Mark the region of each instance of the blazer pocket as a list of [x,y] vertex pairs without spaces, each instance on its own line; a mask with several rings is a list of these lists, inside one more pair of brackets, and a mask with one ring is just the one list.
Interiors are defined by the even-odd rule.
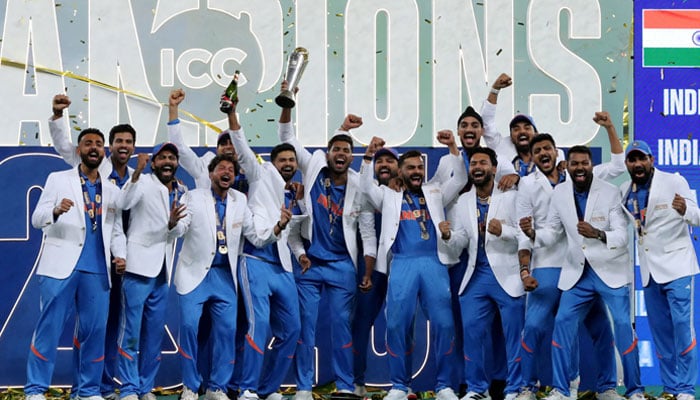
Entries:
[[679,242],[675,242],[670,244],[663,247],[663,249],[665,253],[669,253],[677,251],[684,249],[688,247],[688,243],[683,242],[677,243]]

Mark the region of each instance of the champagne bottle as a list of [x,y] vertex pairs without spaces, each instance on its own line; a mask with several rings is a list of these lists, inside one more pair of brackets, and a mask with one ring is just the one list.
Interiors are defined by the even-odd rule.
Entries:
[[220,104],[220,109],[224,114],[229,114],[233,108],[233,104],[238,101],[238,90],[237,83],[239,74],[239,70],[236,70],[232,80],[221,97]]

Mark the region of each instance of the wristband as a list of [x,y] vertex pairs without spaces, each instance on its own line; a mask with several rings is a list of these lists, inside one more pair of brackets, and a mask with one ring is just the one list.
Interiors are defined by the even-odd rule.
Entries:
[[285,230],[286,228],[286,224],[284,227],[280,225],[280,221],[278,221],[276,225],[277,225],[277,226],[280,230],[281,231]]
[[500,91],[500,89],[497,89],[492,87],[490,90],[490,92],[491,94],[498,95]]

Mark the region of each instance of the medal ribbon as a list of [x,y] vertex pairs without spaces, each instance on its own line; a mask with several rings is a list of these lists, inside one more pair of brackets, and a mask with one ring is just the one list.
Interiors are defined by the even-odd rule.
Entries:
[[[331,189],[331,182],[330,178],[324,178],[324,185],[326,193],[326,202],[327,210],[329,217],[330,229],[330,233],[332,236],[334,226],[337,222],[338,216],[334,214],[332,210]],[[344,206],[345,195],[344,191],[342,198],[338,206],[338,211],[342,213],[342,210]]]
[[534,162],[526,163],[518,156],[516,156],[513,161],[513,165],[515,170],[521,177],[526,176],[533,172],[536,166]]
[[214,202],[217,215],[216,222],[216,232],[217,242],[219,253],[223,254],[227,254],[226,236],[225,229],[226,200],[222,200],[223,210],[220,214],[219,208],[219,204],[217,204],[217,196],[212,192],[214,196]]
[[425,240],[429,240],[429,233],[426,225],[427,215],[427,209],[425,199],[422,193],[418,199],[418,206],[416,206],[410,194],[405,191],[404,193],[404,197],[415,218],[419,225],[421,232],[421,239]]
[[79,175],[83,193],[85,207],[84,210],[91,222],[92,231],[96,231],[97,227],[97,217],[102,214],[102,200],[101,196],[102,192],[102,188],[99,174],[95,184],[95,194],[94,201],[91,199],[87,187],[87,178],[79,169]]
[[[638,195],[639,186],[635,183],[632,183],[630,197],[632,201],[633,209],[633,216],[635,220],[635,225],[640,239],[643,234],[643,228],[645,224],[646,218],[646,211],[648,203],[649,195],[649,191],[647,191],[647,195],[644,202],[643,206],[640,210],[639,204]],[[650,188],[653,175],[653,169],[648,182],[648,187]]]
[[[478,203],[476,209],[477,213],[477,217],[479,232],[481,236],[485,237],[486,229],[486,223],[488,216],[488,209],[482,216]],[[484,199],[477,196],[477,202],[483,204],[484,204]],[[490,205],[490,200],[491,196],[488,196],[485,200],[486,204]]]

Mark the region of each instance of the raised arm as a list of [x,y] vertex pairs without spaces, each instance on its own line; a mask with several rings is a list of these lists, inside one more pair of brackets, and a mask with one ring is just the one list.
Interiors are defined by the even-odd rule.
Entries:
[[69,166],[77,166],[81,161],[79,156],[76,150],[77,146],[73,145],[71,141],[68,122],[67,118],[63,118],[65,112],[71,104],[69,97],[65,95],[60,94],[53,97],[52,110],[53,114],[49,120],[49,128],[50,134],[54,148]]
[[179,106],[185,98],[185,92],[181,89],[176,89],[171,91],[168,103],[169,114],[168,123],[168,140],[174,144],[178,148],[179,154],[179,164],[194,178],[195,182],[199,182],[204,177],[208,178],[208,173],[207,166],[197,154],[186,144],[182,135],[179,118],[178,119]]
[[508,137],[504,137],[498,130],[495,124],[496,106],[499,93],[501,89],[508,87],[512,85],[512,78],[503,72],[494,82],[487,98],[483,103],[480,113],[484,122],[484,130],[483,137],[487,147],[489,147],[495,150],[500,146],[510,142]]
[[466,184],[468,178],[466,168],[458,149],[455,141],[453,132],[449,130],[442,130],[437,133],[437,140],[448,147],[450,153],[442,157],[439,164],[443,164],[443,158],[448,166],[447,168],[452,170],[452,174],[444,183],[442,187],[442,200],[445,205],[450,203],[459,196],[459,194]]
[[604,111],[594,113],[593,121],[604,128],[607,132],[611,153],[611,157],[609,162],[600,164],[594,167],[594,175],[600,179],[610,181],[625,173],[626,169],[623,150],[620,140],[617,135],[616,129],[608,112]]
[[384,140],[378,137],[373,137],[366,150],[360,170],[360,187],[364,195],[367,202],[373,207],[380,210],[382,209],[383,197],[383,193],[381,189],[374,180],[374,169],[373,162],[374,154],[385,144]]

